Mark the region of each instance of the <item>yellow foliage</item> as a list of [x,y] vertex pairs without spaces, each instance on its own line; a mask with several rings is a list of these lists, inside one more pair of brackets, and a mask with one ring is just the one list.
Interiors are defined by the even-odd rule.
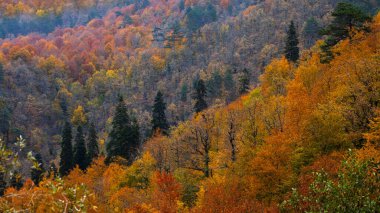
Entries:
[[87,118],[85,114],[85,112],[83,106],[79,105],[74,111],[72,116],[71,121],[74,125],[83,125],[87,123]]

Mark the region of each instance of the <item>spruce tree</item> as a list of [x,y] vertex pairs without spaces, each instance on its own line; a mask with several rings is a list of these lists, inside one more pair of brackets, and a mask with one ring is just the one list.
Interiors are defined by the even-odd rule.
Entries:
[[235,99],[236,93],[235,84],[231,70],[227,70],[224,76],[223,85],[224,83],[224,91],[225,91],[227,96],[226,98],[228,103],[229,103]]
[[74,165],[73,158],[72,139],[72,135],[71,124],[68,122],[66,122],[62,133],[61,151],[60,158],[60,165],[59,172],[61,176],[63,176],[67,175]]
[[117,157],[121,157],[127,159],[130,164],[136,155],[139,145],[139,128],[136,121],[130,118],[127,112],[127,110],[123,100],[123,96],[120,96],[118,105],[117,105],[115,114],[112,123],[112,129],[109,135],[109,141],[106,147],[107,153],[106,163],[110,163],[112,161]]
[[207,93],[205,85],[203,80],[201,79],[200,79],[196,82],[195,89],[193,96],[194,101],[195,100],[194,110],[197,114],[198,113],[202,111],[208,107],[208,106],[205,100]]
[[35,157],[35,163],[32,168],[31,173],[31,178],[35,185],[38,186],[41,181],[42,181],[45,171],[43,163],[42,157],[38,152]]
[[85,170],[87,167],[87,154],[84,137],[83,135],[83,131],[81,126],[78,126],[76,135],[75,140],[74,159],[74,164],[75,166],[78,165],[80,169]]
[[166,108],[166,104],[163,99],[163,95],[160,90],[158,92],[155,98],[153,108],[153,112],[152,116],[153,118],[151,122],[152,126],[152,129],[153,133],[158,130],[160,130],[163,132],[161,133],[167,134],[169,129],[169,126],[166,117],[165,112]]
[[299,48],[298,46],[299,42],[297,34],[296,28],[293,21],[291,21],[287,34],[287,37],[285,49],[285,57],[289,60],[287,61],[291,61],[295,63],[298,61],[299,57]]
[[239,79],[239,94],[241,95],[247,93],[249,90],[250,79],[249,76],[249,71],[245,68],[242,73]]
[[349,38],[351,39],[350,34],[353,30],[360,31],[365,31],[369,30],[367,26],[364,26],[366,22],[371,20],[371,17],[363,12],[361,9],[349,3],[342,2],[337,5],[332,15],[334,19],[330,25],[325,29],[321,31],[321,34],[328,36],[324,43],[321,47],[323,53],[321,56],[321,62],[326,63],[330,62],[334,57],[331,48],[344,39]]
[[87,158],[88,164],[91,164],[92,161],[99,156],[98,138],[97,135],[94,122],[90,124],[88,139],[87,150]]

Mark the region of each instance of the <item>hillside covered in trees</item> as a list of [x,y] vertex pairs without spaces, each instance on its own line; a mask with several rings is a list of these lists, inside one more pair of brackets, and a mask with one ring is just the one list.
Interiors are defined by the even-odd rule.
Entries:
[[[36,1],[0,2],[0,131],[0,211],[59,212],[362,212],[376,212],[380,210],[380,54],[380,28],[379,1],[351,1],[323,0],[319,1],[273,0],[226,0],[62,1]],[[34,27],[45,23],[47,27]]]

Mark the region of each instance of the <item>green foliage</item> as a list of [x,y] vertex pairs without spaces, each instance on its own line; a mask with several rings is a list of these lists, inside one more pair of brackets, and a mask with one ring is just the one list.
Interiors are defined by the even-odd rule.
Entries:
[[319,37],[320,28],[319,24],[314,17],[310,17],[306,22],[302,33],[305,39],[305,48],[309,48],[313,46],[315,42]]
[[60,175],[64,176],[68,174],[70,170],[74,167],[72,143],[72,133],[71,124],[68,122],[66,122],[62,133],[61,149],[60,160],[60,166],[59,171]]
[[214,98],[219,97],[220,97],[221,93],[221,90],[223,81],[222,77],[219,72],[220,71],[215,71],[212,73],[211,80],[210,78],[207,82],[207,87],[210,97]]
[[291,198],[283,202],[281,206],[284,211],[307,212],[375,212],[380,209],[380,181],[379,164],[371,160],[364,162],[359,161],[357,158],[351,155],[348,159],[343,162],[342,167],[338,175],[337,181],[331,179],[327,173],[323,171],[314,173],[315,178],[314,182],[310,185],[309,192],[305,195],[301,195],[300,192],[294,189]]
[[7,103],[4,98],[0,97],[0,134],[7,136],[9,132],[10,126],[11,110],[7,104]]
[[91,123],[90,125],[88,138],[87,151],[87,161],[90,165],[93,159],[98,157],[99,155],[98,139],[94,123]]
[[217,15],[215,7],[211,3],[206,6],[197,6],[189,7],[186,12],[186,17],[185,21],[187,29],[192,32],[194,32],[206,24],[211,22],[215,22],[217,19]]
[[182,102],[186,102],[187,100],[187,96],[188,88],[187,84],[183,84],[181,90],[181,98],[180,98]]
[[242,73],[239,79],[239,94],[242,94],[240,95],[247,93],[249,90],[250,79],[249,78],[249,71],[245,68],[242,72]]
[[75,166],[78,165],[80,169],[85,170],[87,167],[87,154],[84,137],[83,135],[83,131],[81,126],[78,126],[77,129],[76,137],[75,138],[74,157],[74,164]]
[[295,64],[298,60],[300,56],[299,55],[299,50],[298,43],[299,45],[298,37],[297,33],[296,28],[293,21],[291,21],[287,34],[287,37],[285,49],[285,56],[288,60],[294,62]]
[[165,134],[167,134],[169,129],[169,126],[166,117],[165,113],[166,109],[166,104],[163,99],[163,94],[160,92],[162,91],[158,91],[154,101],[153,110],[152,118],[153,116],[153,118],[151,122],[152,124],[152,130],[153,134],[158,130]]
[[206,102],[205,99],[205,98],[207,94],[206,88],[203,80],[201,79],[200,78],[197,82],[196,81],[195,90],[193,94],[193,98],[195,101],[194,110],[197,114],[198,113],[202,111],[208,107]]
[[336,45],[340,41],[349,38],[351,39],[351,34],[354,30],[359,31],[368,30],[368,27],[364,24],[372,19],[365,13],[359,8],[349,3],[339,3],[332,14],[334,18],[332,22],[327,28],[322,30],[322,35],[328,36],[324,43],[321,47],[323,53],[321,57],[321,62],[326,63],[330,62],[334,58],[331,48]]
[[113,119],[112,126],[112,130],[109,135],[109,141],[106,147],[107,152],[107,156],[106,161],[108,163],[114,160],[117,156],[127,159],[129,163],[133,163],[132,162],[136,155],[139,147],[139,129],[138,125],[136,121],[131,119],[127,112],[127,110],[122,96],[120,96],[118,105],[117,105],[115,114]]

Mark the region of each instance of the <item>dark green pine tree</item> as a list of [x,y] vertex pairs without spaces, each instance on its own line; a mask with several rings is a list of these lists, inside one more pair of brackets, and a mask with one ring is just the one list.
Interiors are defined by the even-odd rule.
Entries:
[[95,125],[96,124],[92,123],[90,125],[88,138],[87,151],[87,157],[88,165],[91,164],[92,161],[99,156],[98,138],[97,135]]
[[249,90],[250,80],[249,75],[249,71],[245,68],[244,68],[241,75],[239,79],[239,94],[241,95],[247,93]]
[[112,129],[109,135],[109,141],[106,147],[107,153],[106,163],[110,163],[117,157],[121,157],[127,159],[129,163],[133,163],[132,162],[137,153],[139,146],[139,128],[135,120],[130,119],[125,105],[122,96],[120,96],[118,105],[117,105],[115,114],[113,120],[112,125]]
[[364,24],[372,19],[371,17],[365,13],[359,8],[349,3],[342,2],[338,4],[332,14],[333,18],[334,18],[332,22],[327,28],[322,30],[320,34],[328,36],[324,43],[321,47],[322,51],[321,60],[322,63],[328,63],[334,58],[331,48],[344,39],[349,38],[351,39],[350,34],[353,30],[360,31],[366,31],[370,29]]
[[287,34],[287,37],[285,49],[285,57],[289,60],[287,61],[291,61],[295,63],[298,61],[299,57],[299,48],[298,46],[299,42],[297,34],[296,28],[293,21],[291,21]]
[[235,99],[236,95],[235,83],[233,77],[232,72],[231,70],[227,70],[224,76],[223,82],[224,88],[224,90],[226,94],[226,99],[228,103],[229,103]]
[[5,172],[1,171],[0,172],[0,197],[4,195],[6,187],[5,176]]
[[31,179],[37,187],[42,180],[44,176],[45,171],[43,163],[42,157],[38,152],[35,157],[35,161],[33,166],[31,170]]
[[64,176],[68,174],[70,170],[74,167],[73,157],[72,140],[72,135],[71,124],[68,122],[66,122],[62,133],[61,151],[60,158],[60,165],[59,172],[61,176]]
[[207,93],[205,85],[203,80],[201,79],[200,79],[196,82],[195,86],[195,90],[193,94],[193,98],[195,101],[194,110],[197,114],[198,113],[202,111],[208,107],[208,106],[205,100]]
[[153,110],[152,118],[153,116],[153,118],[151,122],[152,126],[152,130],[153,134],[157,131],[161,131],[162,133],[167,134],[169,129],[169,126],[166,117],[165,112],[166,108],[166,104],[163,99],[163,93],[162,95],[161,91],[158,91],[154,101]]
[[75,139],[74,158],[74,164],[75,166],[78,165],[80,169],[85,170],[87,167],[87,153],[85,144],[85,140],[83,135],[83,131],[81,126],[77,126],[77,131]]

